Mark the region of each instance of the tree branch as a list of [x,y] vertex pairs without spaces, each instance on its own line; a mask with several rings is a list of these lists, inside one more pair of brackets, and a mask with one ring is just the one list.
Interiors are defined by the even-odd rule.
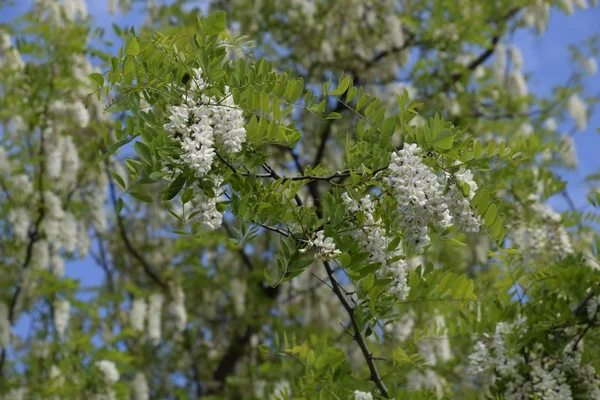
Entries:
[[167,291],[168,289],[167,285],[163,282],[147,261],[135,248],[129,238],[126,231],[123,219],[118,210],[116,191],[111,175],[108,171],[108,167],[106,167],[106,174],[108,178],[110,196],[117,221],[118,230],[127,250],[141,265],[144,271],[156,285],[160,287],[162,290]]

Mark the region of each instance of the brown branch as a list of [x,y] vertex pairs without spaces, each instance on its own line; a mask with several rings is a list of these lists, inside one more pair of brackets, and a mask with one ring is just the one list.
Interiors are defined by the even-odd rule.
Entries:
[[108,178],[110,196],[117,221],[118,230],[127,250],[140,264],[145,272],[155,284],[165,291],[168,291],[168,287],[160,278],[148,262],[134,247],[128,236],[123,219],[119,212],[115,186],[107,166],[106,167],[106,174]]
[[369,349],[361,332],[361,328],[359,325],[354,313],[354,308],[350,303],[346,297],[346,293],[341,285],[336,279],[332,269],[328,262],[324,261],[324,265],[335,294],[350,317],[351,325],[353,329],[353,338],[358,344],[365,359],[371,375],[370,378],[375,384],[384,398],[389,398],[388,390],[382,379],[374,362],[375,359]]

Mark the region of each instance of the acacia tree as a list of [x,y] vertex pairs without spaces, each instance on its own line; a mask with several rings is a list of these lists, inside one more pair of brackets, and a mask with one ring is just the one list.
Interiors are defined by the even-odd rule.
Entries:
[[[598,316],[597,214],[574,209],[559,214],[544,202],[553,195],[569,196],[559,172],[576,166],[572,135],[585,130],[595,97],[584,91],[586,76],[596,72],[596,39],[573,48],[573,76],[546,98],[529,93],[520,50],[509,41],[517,30],[532,29],[543,35],[552,7],[567,13],[587,7],[586,1],[333,1],[281,0],[212,2],[212,11],[192,9],[184,0],[168,5],[145,3],[148,19],[138,28],[113,28],[124,44],[117,52],[106,52],[103,29],[95,29],[82,1],[40,1],[0,32],[0,118],[3,124],[0,151],[0,269],[0,391],[6,399],[196,399],[318,399],[429,398],[600,399]],[[90,257],[104,277],[90,286],[65,273],[65,261]],[[591,191],[589,207],[597,208],[600,198]],[[568,134],[559,132],[557,122],[574,129]],[[128,2],[109,2],[112,8],[133,6]]]

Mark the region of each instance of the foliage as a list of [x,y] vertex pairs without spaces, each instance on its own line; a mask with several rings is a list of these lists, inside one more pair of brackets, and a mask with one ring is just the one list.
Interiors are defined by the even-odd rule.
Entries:
[[[82,1],[36,2],[28,12],[0,30],[0,230],[0,288],[0,393],[6,398],[228,399],[491,398],[592,398],[600,394],[598,372],[599,269],[597,233],[599,193],[592,188],[600,173],[590,175],[589,209],[557,213],[545,201],[557,194],[572,202],[560,172],[575,167],[573,133],[585,130],[595,99],[584,92],[586,74],[595,74],[596,38],[571,49],[575,68],[570,81],[544,98],[528,92],[520,50],[508,42],[515,32],[531,28],[543,35],[551,8],[572,13],[572,2],[528,1],[346,1],[236,0],[212,2],[210,11],[193,9],[183,1],[168,5],[146,4],[147,21],[140,27],[112,27],[122,46],[114,51],[102,28],[95,28]],[[90,286],[64,268],[82,258],[103,274]],[[576,126],[571,135],[558,132],[555,121]],[[17,327],[29,320],[26,332]]]

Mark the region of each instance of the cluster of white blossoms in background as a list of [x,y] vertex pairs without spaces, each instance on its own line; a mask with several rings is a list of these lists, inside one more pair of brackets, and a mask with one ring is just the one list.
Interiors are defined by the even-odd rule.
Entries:
[[523,7],[522,15],[522,19],[527,26],[533,26],[537,29],[538,33],[542,33],[546,30],[548,21],[550,16],[550,4],[543,0],[533,0],[530,5]]
[[[531,219],[527,220],[517,219],[513,224],[513,237],[514,245],[520,249],[527,255],[541,255],[548,254],[563,257],[573,253],[573,247],[567,231],[562,223],[562,219],[561,215],[555,212],[549,204],[542,203],[538,195],[533,194],[528,197],[526,205],[533,215]],[[523,215],[523,207],[519,206],[520,211],[519,216]]]
[[324,232],[321,230],[316,233],[314,238],[308,240],[309,247],[314,248],[316,252],[319,259],[325,261],[331,261],[337,257],[342,253],[336,247],[333,238],[324,236]]
[[176,331],[180,333],[184,331],[187,324],[187,313],[185,305],[185,293],[180,285],[171,285],[171,291],[172,301],[170,305],[170,310],[172,315],[174,319],[174,324]]
[[240,317],[244,315],[246,308],[246,302],[247,284],[245,279],[236,278],[231,281],[231,292],[234,314]]
[[577,152],[573,136],[569,135],[564,135],[561,139],[559,146],[559,150],[563,161],[567,167],[573,168],[577,168],[578,164],[578,159]]
[[107,360],[101,360],[95,362],[95,366],[101,371],[103,381],[109,386],[103,389],[103,394],[94,396],[96,399],[111,400],[116,399],[115,392],[109,387],[118,382],[120,378],[120,374],[114,362]]
[[373,400],[373,398],[372,394],[368,392],[364,392],[357,390],[355,390],[354,393],[354,400]]
[[600,308],[599,310],[600,302],[600,295],[596,296],[589,299],[586,308],[587,314],[589,321],[595,321],[597,324],[600,320]]
[[400,242],[395,249],[388,249],[393,239],[386,234],[386,230],[381,219],[375,217],[375,205],[368,194],[359,201],[353,200],[347,193],[343,193],[342,199],[348,211],[355,215],[360,212],[364,217],[364,221],[352,232],[352,236],[359,243],[361,250],[370,254],[368,261],[370,263],[380,263],[381,265],[377,272],[378,278],[391,277],[392,281],[389,286],[388,292],[392,295],[402,300],[406,298],[410,290],[407,280],[407,265],[403,257],[402,243]]
[[446,362],[452,359],[453,355],[451,350],[445,318],[436,309],[434,318],[430,322],[430,332],[432,332],[434,336],[430,337],[423,337],[417,344],[420,353],[425,360],[425,363],[430,366],[435,366],[438,362]]
[[137,372],[134,377],[131,383],[132,389],[134,396],[134,400],[150,400],[150,392],[147,380],[144,374],[140,372]]
[[95,366],[102,372],[103,378],[107,384],[111,385],[117,383],[120,378],[120,374],[114,362],[107,360],[101,360],[95,362]]
[[430,369],[419,370],[415,369],[407,374],[408,387],[413,391],[424,390],[435,390],[437,397],[441,399],[444,393],[444,389],[447,385],[446,379],[438,374],[434,369]]
[[147,311],[147,304],[144,298],[135,298],[132,303],[129,315],[129,322],[132,329],[139,332],[143,332],[144,328]]
[[5,30],[0,29],[0,68],[6,68],[10,70],[14,70],[19,71],[24,68],[25,64],[17,48],[13,47],[11,43],[11,38],[9,34],[4,31]]
[[73,119],[77,126],[82,127],[87,127],[90,120],[90,116],[88,111],[82,101],[79,100],[75,101],[70,101],[66,103],[60,100],[53,102],[50,108],[50,112],[52,116],[57,117],[64,117]]
[[54,309],[54,325],[57,332],[59,336],[63,336],[65,332],[68,325],[70,314],[70,303],[65,299],[58,299],[53,303]]
[[236,107],[231,96],[226,89],[224,98],[220,100],[202,93],[209,87],[202,77],[202,69],[194,69],[189,92],[183,96],[181,105],[170,106],[169,122],[164,125],[165,130],[180,142],[182,151],[181,158],[195,173],[196,177],[204,177],[211,169],[216,153],[215,144],[219,145],[228,153],[236,153],[241,151],[246,134],[244,126],[245,122],[242,111]]
[[[423,251],[430,241],[429,234],[429,225],[433,225],[438,228],[446,228],[454,223],[458,229],[467,232],[477,232],[479,228],[479,219],[470,206],[469,202],[473,197],[477,188],[470,171],[462,169],[453,176],[449,174],[439,176],[423,162],[424,155],[422,150],[415,144],[407,144],[400,151],[392,154],[392,161],[389,166],[392,189],[398,202],[400,215],[399,222],[404,234],[404,241],[419,252]],[[470,189],[467,197],[463,196],[463,187]]]
[[575,121],[576,126],[579,131],[585,131],[587,128],[587,108],[586,104],[578,94],[574,94],[569,97],[567,107],[568,107],[568,111],[571,116]]
[[595,76],[598,70],[597,60],[593,57],[586,57],[582,54],[581,53],[577,53],[575,57],[578,62],[583,70],[590,76]]
[[407,312],[403,314],[399,320],[386,324],[384,328],[385,332],[391,336],[392,340],[397,341],[401,343],[405,342],[412,333],[416,323],[415,318],[415,314],[412,309]]
[[148,335],[152,344],[154,345],[158,344],[162,336],[161,324],[162,316],[162,308],[164,301],[164,296],[159,293],[155,293],[150,296],[149,300],[148,313]]
[[292,394],[292,389],[290,383],[286,380],[281,380],[276,383],[272,394],[269,396],[269,400],[283,400],[290,399]]
[[[492,387],[499,384],[504,387],[503,398],[508,399],[526,399],[533,398],[563,400],[573,399],[573,388],[584,393],[582,398],[597,399],[600,394],[600,380],[591,364],[581,366],[583,348],[582,341],[573,340],[567,344],[559,355],[554,357],[550,357],[539,342],[530,349],[519,350],[506,347],[510,336],[522,337],[526,331],[525,318],[520,318],[512,324],[502,322],[498,324],[491,343],[477,342],[475,346],[475,352],[469,356],[470,360],[469,373],[477,377],[479,382],[486,387]],[[522,364],[528,364],[532,371],[523,376],[520,372]],[[577,329],[568,328],[565,332],[568,336],[577,337]]]

